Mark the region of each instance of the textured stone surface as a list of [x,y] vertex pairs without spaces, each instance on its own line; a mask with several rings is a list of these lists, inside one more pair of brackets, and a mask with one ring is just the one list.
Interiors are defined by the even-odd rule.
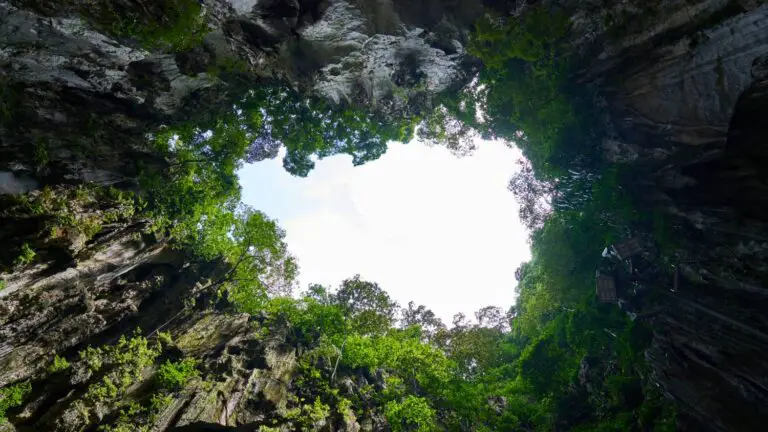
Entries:
[[[573,81],[592,87],[605,111],[603,149],[608,160],[629,164],[634,177],[626,183],[641,207],[669,216],[677,248],[670,258],[680,269],[680,284],[673,294],[671,276],[658,278],[654,287],[662,294],[646,319],[657,335],[648,353],[653,379],[679,406],[683,425],[692,430],[763,430],[768,396],[768,325],[766,285],[768,281],[768,177],[768,123],[768,6],[764,2],[716,0],[604,1],[543,0],[507,2],[498,9],[518,13],[537,3],[568,10],[574,27],[569,37],[577,71]],[[129,41],[117,40],[90,29],[72,8],[19,8],[23,2],[0,1],[0,86],[16,108],[10,121],[0,123],[0,187],[5,191],[31,190],[46,184],[86,181],[130,187],[139,165],[164,166],[144,145],[144,134],[158,125],[196,118],[206,108],[226,105],[260,79],[283,78],[296,87],[338,102],[368,107],[390,116],[418,112],[423,97],[466,81],[475,64],[464,54],[470,22],[482,14],[478,2],[338,0],[315,1],[207,0],[205,5],[212,29],[202,48],[178,55],[148,51]],[[8,288],[0,293],[0,385],[28,378],[39,379],[54,353],[71,354],[87,345],[106,343],[138,326],[149,332],[184,310],[183,302],[218,268],[184,264],[184,258],[167,250],[162,242],[138,235],[141,220],[91,244],[73,240],[70,251],[85,252],[76,264],[53,257],[6,278]],[[185,311],[167,326],[182,353],[201,358],[213,384],[192,383],[159,417],[153,430],[206,430],[200,425],[261,423],[280,411],[293,390],[289,378],[300,350],[278,337],[268,342],[254,339],[252,323],[244,316]],[[26,408],[20,430],[51,430],[58,412],[36,422],[40,407],[66,405],[67,391],[50,381]],[[245,61],[250,71],[243,76],[209,76],[206,67],[224,58]],[[349,430],[379,430],[383,421],[374,416],[334,427]],[[53,162],[43,170],[35,166],[33,148],[43,141]],[[339,377],[350,394],[374,377]],[[93,377],[85,375],[71,378],[79,389]],[[0,240],[15,235],[6,228],[0,226]],[[584,367],[585,386],[591,369]]]
[[[278,78],[294,87],[332,101],[374,110],[386,116],[405,116],[420,112],[435,94],[468,81],[477,66],[465,52],[469,24],[483,12],[480,2],[419,1],[415,3],[384,0],[337,0],[205,1],[204,6],[210,31],[203,45],[187,52],[150,52],[128,38],[118,38],[99,32],[65,2],[47,1],[36,3],[1,1],[0,6],[0,86],[11,101],[12,116],[0,123],[0,170],[34,178],[41,184],[56,183],[65,178],[109,184],[133,182],[139,165],[163,165],[145,147],[145,134],[160,125],[192,120],[229,106],[259,81]],[[52,160],[58,162],[43,172],[30,165],[9,165],[42,142]],[[229,61],[245,66],[245,72],[210,75],[210,71]]]
[[[768,162],[766,117],[768,102],[763,64],[768,52],[768,5],[752,2],[704,1],[689,2],[661,1],[653,4],[625,1],[605,7],[593,3],[549,2],[581,9],[574,17],[573,51],[584,56],[577,79],[594,86],[605,110],[603,148],[606,159],[631,166],[633,177],[626,179],[626,187],[633,193],[640,208],[657,211],[667,218],[676,250],[666,259],[681,269],[677,291],[672,293],[673,279],[670,273],[651,284],[661,297],[647,306],[648,321],[657,336],[647,353],[654,380],[678,405],[683,427],[693,430],[760,430],[765,423],[768,398],[768,334],[766,272],[768,182],[763,170]],[[646,225],[637,229],[651,231]]]

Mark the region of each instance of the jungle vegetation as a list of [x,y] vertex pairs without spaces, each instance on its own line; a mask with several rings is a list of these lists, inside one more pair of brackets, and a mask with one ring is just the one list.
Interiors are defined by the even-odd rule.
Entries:
[[[628,194],[620,187],[619,169],[599,161],[589,111],[584,109],[584,95],[568,87],[568,63],[559,55],[561,42],[568,32],[568,18],[539,9],[517,18],[480,21],[476,27],[471,50],[486,66],[466,90],[441,97],[430,114],[394,121],[358,109],[336,107],[276,83],[253,89],[234,107],[206,124],[192,123],[153,132],[152,144],[168,163],[164,172],[144,171],[138,193],[86,191],[77,199],[62,203],[42,192],[14,204],[29,209],[57,209],[62,219],[50,229],[82,229],[95,236],[103,221],[89,228],[86,222],[69,214],[105,193],[124,207],[123,212],[140,212],[152,221],[151,229],[202,260],[221,260],[230,271],[209,286],[241,311],[289,321],[295,338],[312,349],[302,359],[297,379],[314,402],[295,415],[311,418],[336,410],[356,409],[360,402],[343,399],[335,388],[340,371],[386,371],[386,387],[371,394],[394,431],[522,431],[577,430],[590,431],[675,430],[674,413],[648,381],[643,352],[651,340],[651,332],[612,305],[599,305],[594,297],[594,272],[603,246],[625,235],[629,225],[639,217]],[[275,157],[284,150],[283,167],[293,175],[308,176],[316,160],[338,154],[349,154],[356,165],[381,157],[390,141],[406,142],[415,136],[417,124],[420,137],[468,154],[468,136],[504,139],[521,149],[526,159],[508,187],[522,203],[521,217],[531,230],[532,259],[517,270],[517,303],[506,310],[491,306],[478,311],[473,321],[459,314],[448,327],[423,305],[398,306],[378,284],[353,276],[335,288],[316,285],[297,296],[291,296],[298,269],[279,226],[265,214],[242,205],[236,171],[243,165]],[[158,351],[139,335],[111,346],[84,351],[83,358],[93,358],[93,368],[112,361],[116,373],[89,391],[83,410],[91,410],[103,403],[114,403],[143,367],[155,362]],[[194,358],[159,364],[159,398],[198,376]],[[23,400],[30,384],[21,383],[0,390],[0,416]],[[13,266],[18,269],[33,262],[36,254],[26,243],[18,248]],[[113,28],[116,33],[154,34],[161,31],[140,19],[134,28]],[[132,411],[156,412],[157,407],[128,407],[112,429],[129,428]],[[177,39],[173,32],[153,37],[165,46],[183,47],[190,41]],[[50,373],[64,373],[69,362],[57,358]]]

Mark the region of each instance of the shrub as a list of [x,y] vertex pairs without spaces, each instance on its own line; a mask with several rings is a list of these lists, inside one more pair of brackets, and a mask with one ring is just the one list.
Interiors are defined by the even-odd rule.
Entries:
[[22,267],[27,265],[34,261],[36,256],[36,252],[30,247],[28,243],[24,243],[20,249],[20,253],[14,261],[14,266]]
[[157,373],[157,381],[160,387],[169,390],[178,390],[184,387],[189,380],[199,376],[199,372],[196,368],[199,362],[194,359],[187,358],[177,362],[166,361],[159,369]]
[[170,346],[174,344],[171,334],[168,332],[164,332],[160,331],[157,333],[158,339],[158,341],[164,346]]
[[201,43],[208,29],[199,0],[165,0],[153,4],[150,8],[138,9],[121,7],[117,4],[109,2],[98,2],[85,12],[94,26],[110,34],[136,39],[147,49],[165,49],[173,51],[181,51],[188,50]]
[[31,385],[29,381],[24,381],[24,382],[8,387],[0,389],[0,421],[4,420],[7,410],[14,407],[19,406],[23,403],[24,398],[31,392]]
[[149,432],[151,427],[156,421],[160,413],[174,401],[173,396],[165,394],[152,394],[149,400],[149,404],[140,404],[139,402],[133,401],[126,405],[120,412],[116,422],[110,425],[100,425],[99,432]]
[[139,335],[137,331],[132,338],[121,337],[115,345],[98,348],[89,347],[79,354],[93,372],[102,369],[110,370],[101,381],[90,386],[79,403],[78,409],[86,420],[91,407],[101,407],[111,404],[124,395],[128,388],[135,383],[142,380],[142,370],[153,364],[160,350],[149,346],[147,339]]
[[302,409],[305,416],[305,421],[310,422],[309,426],[316,424],[324,420],[330,414],[330,410],[329,406],[321,402],[317,397],[312,405],[304,405]]
[[64,358],[60,357],[57,354],[54,358],[53,363],[49,366],[48,371],[51,374],[63,371],[70,367],[70,363]]
[[435,430],[435,411],[430,407],[428,402],[423,398],[410,395],[401,402],[395,401],[390,401],[385,408],[385,414],[388,422],[393,431],[397,432],[409,430],[414,430],[420,432],[426,432]]

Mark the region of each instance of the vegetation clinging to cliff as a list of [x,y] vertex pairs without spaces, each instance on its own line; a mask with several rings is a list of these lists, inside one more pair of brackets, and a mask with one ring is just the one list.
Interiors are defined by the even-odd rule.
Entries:
[[[291,284],[297,271],[278,225],[261,212],[241,206],[236,171],[242,164],[276,156],[280,147],[285,149],[284,167],[293,174],[306,176],[317,158],[349,153],[356,165],[377,158],[386,150],[387,140],[409,140],[417,119],[386,120],[358,110],[339,109],[279,86],[262,86],[208,124],[184,125],[155,133],[154,143],[167,162],[164,172],[144,171],[135,204],[153,224],[152,229],[201,260],[222,260],[227,273],[202,288],[216,289],[240,310],[256,315],[266,311],[268,322],[284,319],[291,325],[291,338],[312,349],[302,362],[298,381],[307,401],[286,414],[287,419],[307,428],[329,414],[332,406],[340,417],[370,403],[384,414],[393,430],[494,430],[570,428],[620,430],[670,427],[669,412],[639,377],[644,367],[640,352],[648,345],[648,332],[611,307],[597,305],[592,294],[592,276],[601,246],[622,236],[635,214],[612,170],[596,169],[587,127],[566,84],[567,65],[558,55],[558,43],[567,30],[567,18],[538,7],[516,19],[479,25],[473,49],[486,63],[476,91],[445,100],[443,108],[427,119],[426,128],[436,140],[449,140],[468,132],[467,124],[486,136],[516,141],[533,165],[528,177],[518,178],[531,210],[526,218],[533,232],[533,260],[519,270],[519,301],[509,314],[494,308],[479,311],[477,325],[458,317],[448,330],[423,308],[397,323],[398,308],[377,285],[355,278],[345,281],[337,292],[316,285],[300,299],[268,296]],[[137,347],[138,352],[113,362],[101,381],[88,388],[78,409],[88,423],[90,412],[110,403],[120,404],[126,390],[159,354],[138,336],[108,349],[87,348],[82,360],[98,372],[106,356],[121,356],[120,351]],[[371,400],[350,400],[338,394],[339,371],[386,375],[383,389],[365,389]],[[167,390],[179,389],[198,374],[193,359],[160,365],[157,382]],[[149,404],[120,406],[122,413],[110,429],[128,430],[137,414],[153,415],[167,399]],[[104,227],[68,216],[69,203],[59,203],[63,223],[50,231],[69,229],[92,237]],[[597,370],[597,384],[586,399],[577,390],[583,369]],[[21,244],[19,268],[29,264],[35,256],[27,243]],[[457,120],[457,132],[445,126],[447,120]],[[477,119],[477,106],[481,106],[484,119]],[[550,197],[548,206],[535,205]]]
[[253,90],[236,106],[217,117],[209,124],[189,124],[163,130],[153,137],[155,148],[166,157],[168,165],[165,172],[145,171],[140,178],[146,210],[156,232],[168,233],[177,243],[205,259],[222,258],[232,266],[232,271],[213,285],[227,289],[237,302],[257,301],[269,288],[273,292],[288,292],[297,270],[284,242],[284,232],[264,214],[240,204],[240,189],[236,172],[243,164],[276,157],[280,148],[285,150],[283,165],[293,175],[306,176],[314,165],[313,158],[322,158],[337,154],[350,154],[355,165],[381,157],[391,140],[406,141],[413,135],[414,120],[388,121],[360,110],[340,109],[318,100],[303,98],[293,90],[277,85],[266,85]]
[[[567,15],[560,11],[552,12],[542,6],[537,6],[517,17],[501,17],[480,20],[477,24],[470,51],[483,61],[484,67],[479,76],[479,90],[473,94],[472,102],[480,105],[484,113],[484,121],[477,125],[488,135],[514,141],[534,167],[539,176],[547,178],[563,173],[574,154],[583,153],[585,143],[577,143],[584,132],[578,129],[584,124],[584,120],[567,88],[568,62],[562,55],[561,46],[570,24]],[[580,152],[575,152],[572,146],[581,146]]]
[[[645,377],[646,366],[642,353],[651,340],[649,331],[612,306],[598,304],[594,292],[594,271],[600,264],[602,248],[628,235],[639,217],[630,196],[622,187],[619,168],[606,166],[600,159],[589,113],[580,108],[582,96],[568,86],[568,68],[562,45],[570,23],[564,13],[539,6],[527,10],[517,17],[482,21],[478,24],[472,50],[486,65],[477,82],[478,91],[467,93],[465,97],[482,107],[485,118],[474,125],[487,136],[506,139],[519,147],[527,159],[509,184],[521,203],[521,218],[531,229],[532,260],[517,270],[518,300],[513,309],[512,330],[520,350],[519,375],[526,378],[531,394],[550,401],[546,409],[555,423],[579,430],[675,430],[674,415]],[[591,388],[587,398],[577,390],[586,380]]]
[[188,50],[200,45],[208,29],[201,2],[197,0],[165,0],[148,3],[139,3],[140,7],[136,7],[136,3],[116,1],[106,1],[96,0],[81,8],[81,12],[93,26],[111,35],[121,37],[134,39],[147,49],[156,49],[174,51],[181,51]]
[[26,396],[31,390],[31,385],[29,381],[25,381],[11,386],[0,389],[0,424],[6,421],[6,413],[8,409],[21,405],[23,403]]

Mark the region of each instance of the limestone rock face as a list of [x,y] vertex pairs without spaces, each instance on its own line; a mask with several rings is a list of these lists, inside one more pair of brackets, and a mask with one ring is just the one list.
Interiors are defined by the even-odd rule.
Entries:
[[280,77],[337,103],[343,102],[391,113],[406,109],[409,102],[401,97],[403,92],[417,91],[434,94],[467,81],[475,65],[465,50],[471,24],[484,13],[484,8],[481,1],[455,2],[443,1],[355,0],[274,0],[268,1],[220,0],[209,4],[212,9],[227,11],[225,21],[222,26],[231,42],[243,51],[251,63],[260,67],[267,66],[256,72],[268,76]]
[[[40,235],[27,235],[24,226],[40,227],[32,222],[47,215],[26,215],[10,211],[4,196],[0,224],[6,228],[15,219],[17,230],[0,230],[0,240],[8,245],[22,237],[35,242],[36,261],[12,273],[3,273],[4,288],[0,292],[0,388],[30,381],[32,390],[25,398],[22,406],[13,409],[0,431],[68,431],[95,430],[99,424],[114,424],[133,401],[153,408],[134,411],[129,430],[173,431],[178,430],[252,430],[263,424],[279,431],[308,430],[361,430],[356,415],[336,416],[330,412],[310,428],[296,424],[296,413],[306,402],[312,403],[317,395],[297,382],[300,362],[309,349],[296,339],[288,322],[279,318],[238,313],[208,288],[229,271],[221,261],[201,262],[168,245],[167,241],[146,233],[146,221],[128,218],[104,227],[99,234],[73,249],[70,237],[53,242],[43,241]],[[158,387],[158,373],[165,363],[194,358],[198,374],[171,391]],[[340,394],[375,405],[363,388],[366,384],[381,385],[373,375],[348,376],[351,372],[339,370]],[[70,364],[57,370],[51,370],[55,357],[66,359]],[[369,409],[360,420],[377,421]],[[331,376],[329,361],[321,373]],[[108,390],[117,383],[122,389]],[[141,355],[150,360],[139,363]]]
[[[601,0],[479,1],[423,0],[202,0],[208,32],[201,46],[180,51],[148,49],[129,36],[118,37],[93,25],[78,2],[63,0],[0,0],[0,194],[13,194],[85,182],[133,189],[140,169],[164,169],[168,163],[147,147],[145,135],[163,125],[205,118],[229,106],[251,88],[274,78],[332,102],[363,107],[394,117],[418,114],[435,94],[464,85],[478,66],[465,51],[471,24],[490,6],[504,13],[520,14],[537,5],[567,11],[572,23],[568,47],[575,66],[572,84],[594,89],[594,102],[602,109],[600,142],[607,160],[625,165],[634,177],[624,182],[641,207],[667,217],[678,245],[670,258],[680,271],[676,293],[668,274],[655,282],[662,297],[643,311],[656,336],[647,354],[653,381],[678,404],[682,426],[701,431],[763,430],[768,399],[768,299],[767,290],[768,212],[768,5],[758,0]],[[291,378],[304,349],[288,339],[283,329],[274,327],[271,340],[255,336],[261,320],[232,313],[201,289],[224,270],[215,263],[194,262],[159,239],[143,233],[146,222],[132,217],[110,226],[93,239],[78,232],[64,233],[51,240],[37,232],[46,215],[0,218],[0,245],[36,242],[37,263],[4,278],[6,286],[0,293],[0,386],[29,379],[35,390],[24,407],[11,413],[18,430],[74,430],[84,422],[73,403],[102,378],[89,372],[76,354],[89,346],[109,345],[139,326],[146,334],[161,328],[175,340],[160,356],[199,358],[203,376],[178,391],[153,420],[150,430],[229,430],[238,425],[262,424],[288,431],[296,426],[279,420],[298,392]],[[325,420],[316,429],[363,431],[386,428],[379,414]],[[344,394],[359,394],[376,376],[339,376]],[[74,360],[71,373],[52,375],[46,372],[55,354]],[[114,0],[110,4],[152,8],[154,1]],[[148,384],[129,388],[129,398],[147,397]],[[141,372],[149,384],[156,371],[150,366]],[[584,386],[588,385],[591,368],[584,366]],[[115,419],[117,411],[93,413]]]
[[[653,313],[645,319],[656,333],[652,348],[646,354],[652,367],[654,381],[676,402],[684,425],[693,430],[758,430],[766,419],[763,407],[768,401],[768,364],[763,353],[768,352],[766,271],[768,182],[765,173],[768,130],[764,121],[768,99],[765,64],[768,57],[768,6],[764,2],[715,0],[639,2],[575,2],[553,0],[539,3],[567,10],[572,17],[571,52],[578,66],[574,81],[595,88],[595,101],[603,108],[604,116],[601,120],[603,156],[632,170],[632,177],[623,182],[642,208],[658,212],[668,221],[676,246],[669,263],[679,268],[679,285],[673,293],[673,277],[667,273],[653,284],[663,297],[644,310]],[[653,228],[644,226],[637,228],[650,234]]]
[[[118,32],[97,13],[104,4],[116,11],[140,10],[156,17],[165,1],[115,0],[100,3],[65,0],[0,0],[0,194],[43,193],[70,194],[79,183],[136,190],[140,170],[162,172],[169,163],[148,145],[147,135],[164,126],[215,118],[255,86],[279,79],[298,90],[340,104],[370,109],[385,117],[414,116],[429,106],[430,99],[442,91],[463,86],[479,66],[465,51],[472,22],[483,14],[482,2],[369,0],[201,0],[207,33],[201,43],[191,48],[148,47],[129,31]],[[130,215],[105,223],[103,213],[114,209],[78,207],[71,220],[80,226],[45,232],[54,213],[10,213],[13,197],[0,195],[1,270],[7,270],[21,244],[30,243],[36,252],[35,263],[4,274],[0,300],[0,386],[32,380],[34,389],[23,405],[9,414],[16,429],[23,431],[65,431],[95,428],[96,422],[115,422],[129,400],[147,400],[161,361],[190,357],[200,360],[201,377],[178,391],[146,423],[152,431],[205,429],[212,426],[263,425],[287,432],[299,426],[285,420],[297,406],[299,390],[293,383],[297,363],[305,350],[272,325],[268,339],[256,337],[260,322],[231,312],[204,288],[225,270],[220,263],[201,263],[168,246],[167,240],[146,233],[148,221]],[[95,400],[89,395],[110,372],[89,366],[81,355],[90,347],[110,347],[139,328],[155,345],[159,330],[170,333],[175,343],[163,346],[159,361],[139,368],[140,375],[118,400]],[[381,413],[349,413],[342,418],[319,419],[313,428],[351,431],[383,428]],[[364,384],[374,384],[375,377],[349,379],[345,392],[353,398]],[[54,356],[66,357],[72,364],[66,371],[49,372]],[[95,237],[85,232],[85,222],[99,221],[101,229]]]
[[[0,2],[0,85],[4,100],[0,137],[0,174],[14,173],[12,191],[20,187],[19,178],[34,177],[39,184],[58,183],[63,178],[109,185],[133,181],[139,166],[162,164],[146,148],[145,134],[161,125],[199,118],[229,106],[261,81],[279,79],[300,90],[342,104],[363,107],[394,118],[419,114],[437,93],[465,84],[479,65],[465,52],[470,24],[484,12],[481,2],[370,0],[209,0],[202,2],[208,32],[201,46],[176,52],[146,48],[130,37],[113,36],[93,21],[85,7],[69,1],[4,1]],[[57,162],[44,170],[17,162],[30,157],[35,148],[43,145],[50,160]],[[143,1],[119,0],[111,5],[148,10]]]

